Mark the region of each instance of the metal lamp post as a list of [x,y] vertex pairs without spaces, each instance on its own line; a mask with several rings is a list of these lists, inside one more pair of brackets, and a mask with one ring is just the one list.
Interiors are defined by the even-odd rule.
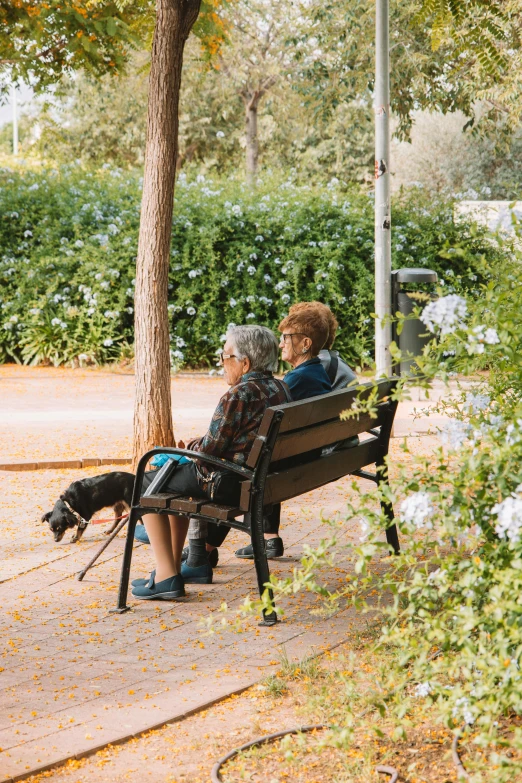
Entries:
[[376,38],[375,42],[376,58],[375,89],[375,311],[376,315],[375,338],[375,357],[377,378],[392,374],[391,357],[389,349],[392,335],[390,319],[391,313],[391,215],[390,192],[390,142],[389,129],[390,107],[389,64],[389,0],[376,0]]
[[12,142],[13,156],[17,157],[18,153],[18,145],[19,141],[18,136],[18,126],[17,103],[17,99],[16,86],[12,85],[11,89],[12,101],[12,120],[13,138]]

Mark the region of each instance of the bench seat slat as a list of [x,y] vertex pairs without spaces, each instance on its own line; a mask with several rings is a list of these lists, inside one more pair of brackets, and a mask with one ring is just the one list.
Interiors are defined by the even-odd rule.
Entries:
[[156,493],[158,494],[147,496],[142,496],[140,499],[140,506],[144,507],[161,508],[169,508],[170,501],[175,499],[180,494],[166,493]]
[[[311,462],[268,475],[266,481],[264,495],[264,504],[278,503],[298,496],[344,476],[375,462],[382,456],[382,448],[377,438],[372,438],[351,449],[347,449],[325,456]],[[251,481],[246,481],[242,483],[240,508],[247,508],[251,489]]]
[[205,498],[178,497],[171,501],[169,507],[174,513],[178,512],[184,514],[194,512],[194,513],[198,512],[203,504],[207,502]]
[[204,503],[200,508],[199,513],[216,519],[223,520],[235,519],[236,517],[244,514],[245,512],[236,507],[212,503]]

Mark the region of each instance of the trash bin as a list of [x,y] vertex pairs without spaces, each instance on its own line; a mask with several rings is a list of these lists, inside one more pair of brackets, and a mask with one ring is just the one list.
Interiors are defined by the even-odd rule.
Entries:
[[[422,306],[422,302],[415,298],[414,292],[431,293],[431,299],[437,298],[432,292],[423,290],[422,285],[433,284],[437,282],[438,277],[435,271],[423,268],[404,268],[392,271],[392,314],[399,312],[406,316],[411,314],[416,306]],[[404,321],[401,334],[397,334],[396,323],[393,324],[393,338],[401,352],[419,356],[424,346],[430,339],[427,328],[418,318]],[[416,363],[414,359],[402,361],[393,367],[396,375],[414,375],[416,370]]]

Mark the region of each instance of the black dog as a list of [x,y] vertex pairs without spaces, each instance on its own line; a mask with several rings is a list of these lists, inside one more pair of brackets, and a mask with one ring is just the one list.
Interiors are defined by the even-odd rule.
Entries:
[[117,526],[119,518],[127,512],[131,505],[135,475],[130,473],[118,471],[105,474],[91,478],[75,481],[69,486],[56,502],[53,510],[43,515],[41,522],[48,522],[56,542],[60,542],[68,529],[78,527],[71,541],[79,541],[89,521],[96,512],[105,507],[113,507],[116,519],[106,534],[110,534]]

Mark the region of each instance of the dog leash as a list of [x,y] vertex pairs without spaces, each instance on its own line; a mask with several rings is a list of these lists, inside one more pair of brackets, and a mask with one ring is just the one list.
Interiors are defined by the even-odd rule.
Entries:
[[90,524],[98,524],[112,522],[116,522],[121,520],[127,517],[128,513],[121,516],[114,518],[98,519],[92,520],[91,519]]

